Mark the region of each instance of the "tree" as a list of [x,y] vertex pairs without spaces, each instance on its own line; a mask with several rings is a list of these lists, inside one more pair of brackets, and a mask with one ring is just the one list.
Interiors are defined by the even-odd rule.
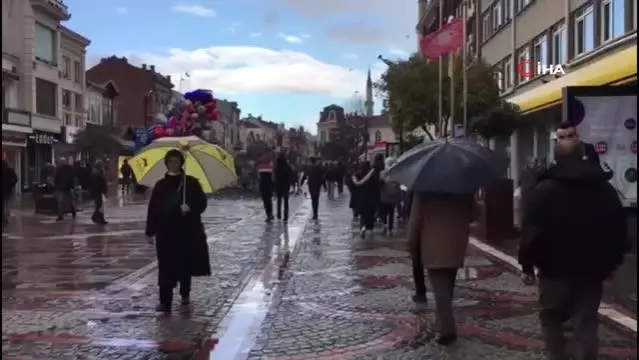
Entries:
[[471,124],[472,129],[484,138],[488,140],[495,138],[507,138],[515,131],[519,123],[520,111],[518,106],[509,102],[501,101],[498,105],[481,115],[472,119]]
[[[385,98],[384,105],[392,115],[394,131],[401,129],[409,131],[421,127],[432,140],[432,134],[428,133],[427,124],[435,125],[439,131],[442,126],[446,129],[447,122],[450,118],[450,79],[448,75],[449,63],[445,62],[443,66],[442,107],[444,119],[438,119],[438,61],[427,61],[416,54],[408,59],[395,62],[388,62],[389,67],[376,84],[377,89]],[[481,114],[498,105],[500,101],[500,95],[498,85],[492,68],[480,59],[476,59],[471,65],[466,67],[467,75],[467,114]],[[455,99],[455,111],[456,117],[461,118],[463,106],[463,97],[462,62],[456,55],[450,60],[456,75],[454,79]]]
[[123,146],[119,139],[119,134],[111,127],[99,125],[87,125],[84,129],[80,130],[75,136],[74,145],[76,152],[81,153],[87,153],[96,158],[113,158],[120,154],[123,148]]

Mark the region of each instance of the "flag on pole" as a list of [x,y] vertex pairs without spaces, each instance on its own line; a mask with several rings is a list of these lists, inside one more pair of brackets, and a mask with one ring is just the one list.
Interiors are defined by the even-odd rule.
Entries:
[[458,49],[463,44],[463,22],[459,19],[455,19],[442,27],[441,30],[434,32],[423,37],[420,41],[420,49],[423,56],[429,59],[436,59],[441,56],[451,53]]

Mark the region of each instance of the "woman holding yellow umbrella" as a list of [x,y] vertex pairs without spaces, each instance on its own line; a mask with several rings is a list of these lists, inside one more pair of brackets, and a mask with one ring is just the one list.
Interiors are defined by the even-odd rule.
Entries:
[[191,276],[207,276],[211,274],[205,230],[200,216],[208,206],[205,192],[212,192],[235,181],[233,158],[222,150],[195,137],[158,139],[129,161],[135,175],[143,185],[154,185],[148,209],[146,233],[151,243],[155,242],[158,260],[159,304],[155,310],[167,314],[171,313],[173,298],[173,290],[179,283],[183,306],[190,305]]

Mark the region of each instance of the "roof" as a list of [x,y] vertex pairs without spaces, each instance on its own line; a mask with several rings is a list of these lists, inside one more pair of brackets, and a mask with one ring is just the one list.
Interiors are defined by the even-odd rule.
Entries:
[[[346,117],[345,116],[344,108],[334,104],[333,104],[324,108],[320,113],[320,117],[319,122],[321,123],[335,120],[337,122],[344,121]],[[331,112],[334,112],[336,118],[332,119],[331,117]]]
[[61,25],[60,28],[62,36],[74,41],[79,44],[83,47],[87,47],[91,44],[91,40],[72,30],[66,27]]

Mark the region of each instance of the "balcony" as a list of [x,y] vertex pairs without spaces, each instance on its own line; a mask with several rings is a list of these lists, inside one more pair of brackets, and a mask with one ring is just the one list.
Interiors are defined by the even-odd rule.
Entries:
[[21,110],[9,109],[4,109],[2,123],[5,124],[31,128],[32,124],[32,117],[30,112],[25,111]]
[[30,0],[34,11],[40,12],[45,14],[53,18],[57,21],[68,21],[71,17],[68,7],[64,4],[62,0]]

